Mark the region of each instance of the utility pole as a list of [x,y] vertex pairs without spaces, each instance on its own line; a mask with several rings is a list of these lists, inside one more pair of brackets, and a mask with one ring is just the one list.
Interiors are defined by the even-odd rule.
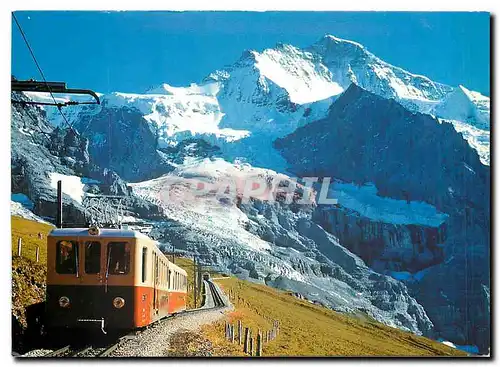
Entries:
[[198,281],[198,297],[201,294],[202,282],[201,274],[202,266],[198,261],[198,271],[197,275]]
[[58,181],[57,182],[57,207],[56,220],[56,224],[57,228],[62,228],[63,216],[62,212],[63,210],[63,206],[62,202],[63,198],[62,193],[62,181],[60,180]]
[[197,308],[197,289],[196,264],[196,255],[193,255],[194,262],[193,269],[194,274],[193,278],[194,286],[194,308]]

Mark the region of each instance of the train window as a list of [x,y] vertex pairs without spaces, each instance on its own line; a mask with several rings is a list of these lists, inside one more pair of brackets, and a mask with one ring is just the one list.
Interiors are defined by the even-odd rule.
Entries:
[[143,247],[142,252],[142,281],[143,283],[146,282],[147,276],[147,247]]
[[100,242],[94,241],[85,242],[85,273],[90,274],[97,274],[100,272],[101,250],[101,246]]
[[56,272],[60,274],[76,274],[78,265],[78,243],[74,241],[69,241],[64,240],[57,242],[56,251]]
[[171,286],[171,281],[172,283],[171,276],[172,272],[173,271],[169,270],[168,275],[168,287],[170,290]]
[[130,259],[130,245],[126,242],[110,242],[108,245],[108,259],[107,270],[110,274],[117,275],[121,275],[129,273]]

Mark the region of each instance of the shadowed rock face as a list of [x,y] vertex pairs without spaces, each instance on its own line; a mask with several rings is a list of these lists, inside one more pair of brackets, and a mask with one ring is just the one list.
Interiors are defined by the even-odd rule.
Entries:
[[128,181],[139,181],[156,177],[171,170],[171,166],[163,160],[161,154],[157,151],[158,147],[156,135],[149,127],[142,114],[135,110],[126,108],[117,109],[113,108],[103,108],[98,111],[87,114],[82,113],[74,125],[89,141],[89,152],[95,164],[115,171],[119,176]]
[[403,271],[414,273],[436,264],[441,263],[444,259],[444,253],[443,246],[446,239],[446,224],[435,227],[412,224],[398,224],[378,222],[362,216],[357,215],[355,211],[340,207],[322,206],[320,205],[315,213],[315,221],[328,231],[336,236],[345,247],[357,254],[373,269],[378,272],[394,271],[399,272]]
[[[424,201],[433,205],[446,213],[457,209],[457,205],[469,203],[469,207],[489,208],[489,168],[481,163],[476,151],[469,146],[461,134],[457,133],[451,124],[440,124],[431,116],[409,111],[395,101],[383,99],[352,84],[344,94],[331,106],[328,117],[300,128],[286,137],[275,141],[275,146],[287,160],[295,173],[305,176],[332,176],[347,182],[362,183],[373,182],[381,195],[403,200]],[[297,147],[307,147],[307,149],[297,149]],[[483,212],[481,220],[486,220]]]
[[[424,278],[411,284],[411,288],[419,302],[423,304],[439,335],[460,344],[477,344],[482,352],[487,352],[489,345],[489,319],[487,295],[489,291],[490,197],[490,168],[481,163],[478,154],[450,124],[440,123],[431,116],[411,112],[394,101],[381,98],[352,84],[331,106],[328,117],[300,128],[284,138],[275,140],[275,146],[288,161],[291,171],[300,176],[326,176],[360,185],[371,183],[377,187],[379,196],[412,202],[426,202],[449,216],[445,223],[446,237],[441,226],[433,229],[422,226],[399,228],[390,225],[374,223],[358,213],[353,214],[359,218],[349,218],[354,211],[341,205],[334,208],[319,208],[316,217],[319,222],[340,238],[342,243],[378,270],[387,269],[412,272],[425,269]],[[407,256],[405,251],[392,251],[395,246],[401,250],[406,248],[424,256]],[[398,263],[382,263],[391,252]],[[425,234],[417,242],[415,236],[419,232]]]

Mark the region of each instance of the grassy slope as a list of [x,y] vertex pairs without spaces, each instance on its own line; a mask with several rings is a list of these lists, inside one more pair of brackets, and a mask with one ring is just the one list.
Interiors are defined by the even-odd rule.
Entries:
[[[11,216],[11,227],[12,231],[11,235],[12,243],[12,254],[17,256],[17,243],[19,238],[22,238],[22,257],[35,260],[36,247],[39,246],[40,250],[40,255],[39,260],[41,264],[46,264],[46,255],[47,251],[46,244],[46,239],[47,235],[53,227],[49,225],[15,216]],[[43,235],[42,239],[38,239],[38,233]]]
[[[272,320],[277,319],[280,323],[280,333],[275,340],[264,345],[263,356],[465,356],[465,353],[429,339],[386,326],[367,317],[355,317],[341,314],[296,298],[288,294],[269,287],[239,280],[234,277],[217,281],[228,295],[229,290],[233,295],[233,303],[235,310],[228,315],[231,323],[235,323],[238,319],[242,320],[244,327],[251,327],[254,337],[258,329],[269,330],[272,326]],[[216,355],[243,355],[241,346],[224,341],[224,321],[203,328],[204,335],[216,346]]]
[[[45,299],[46,267],[46,237],[52,228],[51,226],[15,216],[11,216],[12,241],[11,245],[12,251],[12,313],[19,321],[22,326],[26,328],[25,308],[33,304],[41,302]],[[18,238],[22,238],[22,257],[17,257],[17,246]],[[35,254],[37,245],[40,249],[40,254],[39,263],[35,263]],[[43,239],[38,239],[38,233],[43,233]]]

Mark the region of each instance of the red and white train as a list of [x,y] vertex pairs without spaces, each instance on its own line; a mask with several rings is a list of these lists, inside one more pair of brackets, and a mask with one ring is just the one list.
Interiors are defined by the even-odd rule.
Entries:
[[47,328],[78,328],[99,327],[102,331],[140,328],[171,314],[186,310],[187,294],[187,275],[186,271],[170,262],[158,248],[155,241],[140,232],[126,229],[99,229],[94,227],[89,229],[81,228],[54,229],[48,236],[46,318]]

